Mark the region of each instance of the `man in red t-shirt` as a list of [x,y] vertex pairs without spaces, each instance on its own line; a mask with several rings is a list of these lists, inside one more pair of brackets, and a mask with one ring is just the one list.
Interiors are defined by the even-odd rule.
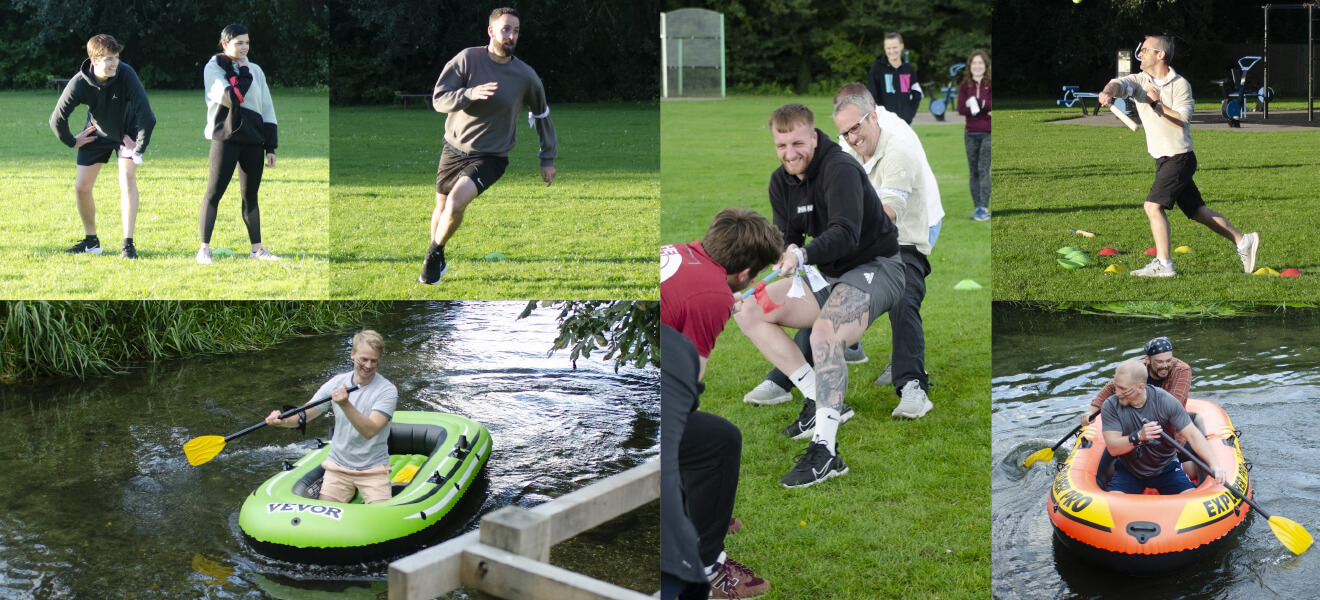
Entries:
[[674,328],[694,343],[700,357],[700,376],[704,377],[705,365],[717,338],[731,317],[735,300],[733,293],[746,288],[763,269],[780,259],[783,235],[762,215],[749,209],[725,208],[717,214],[701,241],[665,246],[661,248],[661,322]]

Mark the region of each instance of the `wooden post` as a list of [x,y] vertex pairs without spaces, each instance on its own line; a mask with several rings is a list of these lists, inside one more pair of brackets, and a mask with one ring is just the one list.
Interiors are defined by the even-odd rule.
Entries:
[[542,562],[548,562],[552,543],[550,539],[551,516],[534,512],[515,506],[506,506],[483,517],[479,530],[481,543]]
[[510,600],[539,600],[552,598],[558,600],[650,600],[648,595],[594,579],[590,577],[479,543],[463,553],[462,564],[462,580],[464,584],[490,596]]
[[541,514],[551,518],[550,533],[550,545],[559,543],[629,512],[659,497],[660,463],[653,460],[531,509],[531,513]]
[[431,599],[447,593],[461,586],[460,571],[462,550],[479,544],[479,531],[473,531],[390,563],[388,578],[390,600],[408,600],[422,598]]

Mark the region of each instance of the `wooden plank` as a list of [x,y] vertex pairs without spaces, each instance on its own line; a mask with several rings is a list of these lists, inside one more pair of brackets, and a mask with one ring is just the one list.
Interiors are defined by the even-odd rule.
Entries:
[[636,509],[645,504],[659,498],[660,461],[653,460],[533,508],[529,512],[550,517],[550,544],[554,545]]
[[460,576],[461,556],[464,549],[479,544],[479,531],[472,531],[393,562],[389,565],[388,586],[390,600],[430,600],[456,589],[462,585]]
[[506,600],[649,600],[650,596],[551,565],[478,543],[464,551],[462,557],[462,583],[489,595]]
[[551,516],[510,505],[484,516],[479,527],[481,543],[542,562],[548,562],[551,545],[550,538]]

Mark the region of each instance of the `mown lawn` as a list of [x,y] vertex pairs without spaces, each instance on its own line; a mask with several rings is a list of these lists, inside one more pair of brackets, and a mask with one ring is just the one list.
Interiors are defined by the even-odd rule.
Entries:
[[[742,532],[727,538],[727,553],[772,582],[771,598],[984,598],[990,593],[989,399],[990,355],[989,231],[985,223],[970,222],[971,204],[961,126],[932,125],[916,127],[939,181],[947,216],[934,252],[923,313],[934,410],[918,421],[895,420],[889,415],[899,400],[891,388],[871,384],[885,365],[890,346],[888,317],[880,318],[863,337],[870,362],[851,366],[847,401],[858,414],[839,429],[839,447],[851,473],[807,489],[786,489],[778,483],[806,444],[778,435],[800,410],[800,393],[789,403],[764,408],[742,403],[742,395],[758,383],[770,366],[731,320],[707,363],[702,409],[727,417],[743,431],[742,466],[735,515],[746,523]],[[766,183],[777,162],[766,123],[771,110],[788,101],[803,102],[817,113],[817,127],[833,136],[828,98],[742,97],[719,101],[662,104],[662,244],[699,240],[714,213],[729,204],[769,213]],[[985,289],[959,292],[952,288],[962,279],[976,279]]]
[[[557,177],[549,188],[540,180],[537,156],[539,141],[533,129],[521,127],[504,176],[469,206],[462,227],[446,247],[450,270],[438,286],[425,286],[416,281],[429,240],[429,225],[435,197],[435,172],[441,154],[445,116],[423,107],[338,107],[332,110],[332,296],[353,298],[546,299],[658,298],[657,256],[660,206],[658,108],[654,103],[632,104],[554,105],[553,116],[558,138]],[[484,260],[494,252],[506,257],[502,260]]]
[[[140,208],[134,237],[140,259],[132,262],[119,257],[122,238],[117,160],[103,167],[96,182],[97,229],[105,254],[73,256],[62,252],[83,237],[74,190],[76,151],[63,146],[49,129],[48,119],[58,97],[50,91],[0,91],[0,191],[0,247],[0,297],[18,299],[218,299],[318,298],[327,296],[327,228],[329,167],[328,94],[324,90],[277,89],[273,92],[280,132],[277,167],[265,169],[260,194],[263,243],[285,261],[248,261],[249,240],[240,213],[237,176],[222,200],[212,239],[213,248],[231,248],[238,257],[219,259],[212,265],[198,265],[193,258],[199,244],[199,207],[207,183],[209,142],[203,136],[205,106],[201,91],[147,91],[157,122],[144,162],[138,169]],[[71,130],[80,131],[86,112],[82,107],[71,118]]]

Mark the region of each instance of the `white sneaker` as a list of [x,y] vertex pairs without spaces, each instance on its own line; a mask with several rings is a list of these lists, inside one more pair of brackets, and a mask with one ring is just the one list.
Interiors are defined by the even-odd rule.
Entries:
[[1154,259],[1145,267],[1131,271],[1130,274],[1134,276],[1145,277],[1173,277],[1177,274],[1172,264],[1166,266],[1160,263],[1159,258]]
[[1259,235],[1255,232],[1244,234],[1243,238],[1237,247],[1237,252],[1243,264],[1245,273],[1250,274],[1255,270],[1256,257],[1259,245]]
[[213,262],[211,254],[211,248],[199,248],[196,254],[196,261],[200,264],[212,264]]
[[890,416],[914,419],[922,417],[934,407],[932,403],[918,381],[914,379],[907,382],[900,392],[901,400]]
[[893,384],[892,373],[892,354],[890,357],[890,363],[886,364],[882,372],[876,380],[875,379],[874,385],[879,386],[888,386]]
[[792,397],[791,390],[784,390],[772,381],[764,380],[744,396],[743,401],[747,403],[761,405],[772,405],[781,403],[790,400]]
[[250,252],[249,257],[250,259],[269,260],[280,260],[280,257],[273,254],[263,245],[258,247],[258,249]]

